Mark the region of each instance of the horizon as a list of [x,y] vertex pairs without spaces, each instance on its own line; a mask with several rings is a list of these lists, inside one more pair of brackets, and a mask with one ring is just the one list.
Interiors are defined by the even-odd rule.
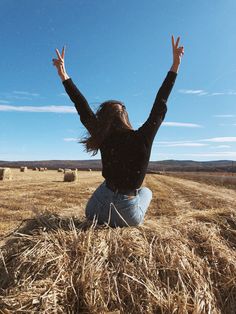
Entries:
[[[101,159],[96,159],[92,158],[94,159],[58,159],[32,160],[0,160],[1,163],[4,162],[8,163],[13,162],[13,163],[20,162],[47,162],[56,161],[54,162],[63,161],[69,161],[88,162],[101,161]],[[232,163],[236,162],[235,160],[226,159],[212,160],[207,160],[199,161],[188,159],[181,160],[173,159],[167,159],[163,160],[151,160],[148,162],[164,162],[168,161],[183,162],[205,162],[232,162]]]
[[2,42],[4,50],[1,67],[3,77],[0,92],[0,160],[7,161],[62,160],[89,160],[100,159],[100,153],[93,157],[84,152],[84,147],[76,142],[84,136],[86,130],[81,123],[73,104],[67,95],[51,59],[56,57],[55,48],[61,49],[66,44],[65,64],[68,74],[87,99],[94,111],[102,101],[109,99],[120,99],[125,103],[133,129],[139,128],[148,117],[158,90],[172,64],[171,35],[180,36],[180,44],[184,46],[185,51],[176,81],[167,103],[168,110],[165,118],[154,140],[150,161],[175,160],[209,161],[226,160],[236,161],[236,91],[235,82],[236,64],[235,60],[236,42],[232,30],[236,28],[234,13],[236,9],[236,3],[232,0],[216,3],[212,0],[190,3],[186,0],[160,1],[150,0],[144,3],[131,0],[127,2],[123,0],[105,0],[101,3],[94,1],[61,0],[58,7],[58,0],[42,0],[39,4],[28,0],[0,2],[0,10],[2,18]]

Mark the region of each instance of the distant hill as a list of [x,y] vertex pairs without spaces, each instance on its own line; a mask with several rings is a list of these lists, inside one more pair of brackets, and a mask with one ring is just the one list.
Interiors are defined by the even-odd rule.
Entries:
[[[162,161],[149,161],[148,172],[165,171],[214,171],[221,172],[219,171],[230,172],[236,172],[236,161],[229,160],[209,161],[200,162],[189,160],[180,161],[178,160],[166,160]],[[0,161],[0,167],[5,167],[18,168],[22,166],[27,166],[28,168],[39,167],[45,167],[49,169],[68,168],[72,169],[76,168],[80,170],[86,170],[90,169],[95,170],[101,170],[101,160],[50,160],[46,161]]]

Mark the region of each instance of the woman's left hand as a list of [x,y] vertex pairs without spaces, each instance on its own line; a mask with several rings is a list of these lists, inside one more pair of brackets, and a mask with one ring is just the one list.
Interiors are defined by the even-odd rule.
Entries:
[[56,52],[58,59],[53,59],[53,65],[57,68],[58,72],[58,74],[60,77],[62,81],[63,81],[69,78],[69,77],[66,72],[65,68],[65,64],[64,60],[65,56],[65,47],[64,45],[61,55],[58,49],[56,49]]

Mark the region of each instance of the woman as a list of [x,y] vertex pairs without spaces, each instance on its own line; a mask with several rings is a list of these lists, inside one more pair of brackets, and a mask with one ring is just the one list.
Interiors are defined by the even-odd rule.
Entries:
[[159,127],[164,119],[167,110],[166,103],[175,81],[182,56],[184,52],[184,48],[179,46],[179,36],[176,43],[172,35],[173,64],[157,94],[150,115],[144,124],[137,130],[133,130],[129,120],[127,111],[123,103],[116,100],[110,100],[101,104],[97,112],[94,114],[85,98],[74,84],[71,78],[67,75],[64,62],[65,52],[64,46],[61,55],[57,48],[56,51],[58,59],[53,59],[53,63],[56,67],[65,89],[77,109],[81,121],[88,131],[88,136],[83,142],[87,151],[95,155],[100,149],[102,161],[102,174],[105,180],[96,190],[88,201],[85,212],[87,218],[91,220],[96,219],[99,224],[107,224],[113,227],[137,225],[143,222],[144,216],[152,198],[152,192],[146,187],[140,187],[143,181],[146,173],[151,151],[153,141]]

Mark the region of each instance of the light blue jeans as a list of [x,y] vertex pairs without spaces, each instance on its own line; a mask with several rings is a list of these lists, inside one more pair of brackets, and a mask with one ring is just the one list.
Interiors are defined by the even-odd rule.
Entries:
[[95,191],[89,200],[86,206],[85,212],[87,219],[91,220],[96,219],[98,224],[107,224],[112,227],[117,227],[132,226],[137,225],[143,222],[145,214],[150,203],[152,198],[152,193],[150,189],[144,187],[137,189],[137,196],[129,196],[114,192],[107,188],[105,180]]

